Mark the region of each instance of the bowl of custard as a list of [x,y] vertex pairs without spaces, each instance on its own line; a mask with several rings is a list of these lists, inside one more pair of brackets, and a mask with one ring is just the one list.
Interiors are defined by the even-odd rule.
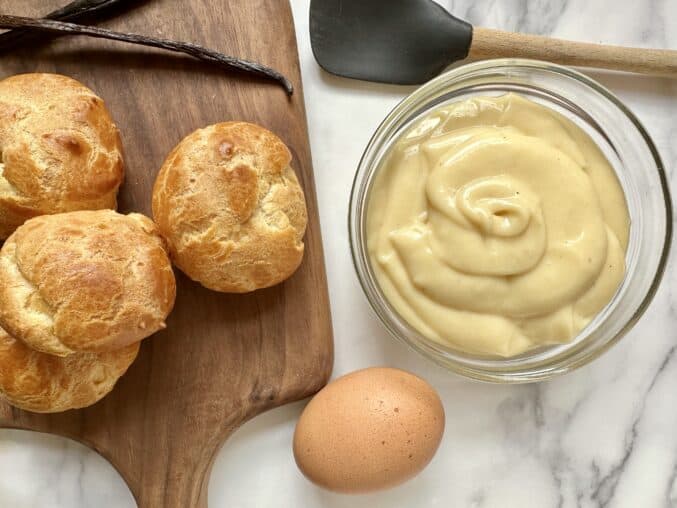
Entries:
[[664,167],[652,140],[634,114],[606,88],[583,74],[562,66],[532,60],[502,59],[469,64],[449,71],[419,88],[397,105],[377,129],[360,160],[351,195],[349,223],[352,254],[357,274],[368,301],[387,330],[418,352],[457,373],[480,380],[505,383],[537,381],[565,373],[598,357],[628,332],[649,306],[664,273],[672,236],[672,207]]

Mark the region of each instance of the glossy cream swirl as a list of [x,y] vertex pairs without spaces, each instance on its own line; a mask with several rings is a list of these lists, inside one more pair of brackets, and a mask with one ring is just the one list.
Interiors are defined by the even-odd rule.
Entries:
[[417,122],[392,148],[373,184],[368,203],[367,240],[372,265],[384,295],[407,321],[429,338],[471,352],[511,357],[540,345],[569,342],[610,301],[624,277],[629,218],[624,195],[612,167],[589,136],[568,119],[550,109],[513,94],[497,97],[476,98],[439,109]]

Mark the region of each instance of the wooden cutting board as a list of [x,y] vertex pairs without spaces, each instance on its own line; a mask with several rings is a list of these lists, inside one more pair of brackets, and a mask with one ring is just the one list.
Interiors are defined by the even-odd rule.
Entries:
[[[225,53],[253,59],[277,68],[291,79],[297,91],[290,100],[276,84],[226,72],[183,57],[123,44],[84,38],[64,38],[39,47],[0,56],[0,77],[22,72],[59,72],[80,80],[103,97],[121,131],[127,168],[126,182],[120,195],[120,211],[150,213],[151,191],[155,176],[170,148],[194,129],[223,120],[240,119],[258,123],[277,133],[289,146],[294,158],[293,165],[305,190],[309,214],[305,259],[297,273],[283,285],[245,295],[226,295],[206,290],[177,271],[178,297],[166,331],[144,341],[139,358],[109,396],[91,408],[57,415],[35,415],[0,404],[0,427],[28,429],[70,437],[89,445],[110,461],[123,475],[141,508],[176,507],[206,507],[210,467],[220,446],[239,425],[263,411],[311,395],[325,384],[332,369],[333,347],[326,279],[293,22],[289,2],[281,0],[149,0],[117,17],[98,24],[114,29],[195,42]],[[0,0],[1,13],[38,16],[65,4],[68,0]]]

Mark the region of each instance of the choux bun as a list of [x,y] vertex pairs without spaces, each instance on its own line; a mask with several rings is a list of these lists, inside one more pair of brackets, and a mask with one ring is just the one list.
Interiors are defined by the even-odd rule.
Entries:
[[175,280],[164,242],[152,221],[143,215],[133,213],[125,216],[110,210],[99,210],[40,216],[30,220],[16,230],[0,250],[0,325],[10,334],[35,350],[63,357],[78,352],[107,352],[133,344],[165,327],[165,320],[173,307],[176,291]]
[[139,349],[138,342],[112,352],[98,354],[90,353],[79,353],[63,358],[35,351],[0,328],[0,396],[13,406],[33,412],[46,413],[59,412],[89,406],[98,401],[111,391],[118,380],[127,370],[136,357]]
[[36,73],[16,75],[0,81],[0,240],[5,239],[21,224],[34,216],[78,210],[115,208],[118,188],[123,180],[123,159],[119,133],[102,100],[89,89],[74,79],[62,75]]
[[153,216],[162,234],[168,241],[171,255],[176,265],[192,279],[213,290],[224,292],[242,293],[274,285],[288,278],[300,265],[304,251],[303,239],[307,223],[307,213],[304,195],[292,168],[290,151],[276,135],[260,126],[243,122],[225,122],[195,131],[182,140],[170,154],[158,174],[153,193]]

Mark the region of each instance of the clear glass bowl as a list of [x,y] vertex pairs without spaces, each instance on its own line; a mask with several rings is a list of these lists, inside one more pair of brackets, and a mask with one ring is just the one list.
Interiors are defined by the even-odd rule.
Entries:
[[[366,149],[359,165],[352,189],[349,216],[349,229],[353,261],[363,289],[372,307],[388,331],[420,353],[453,371],[468,377],[486,381],[507,383],[543,380],[584,365],[599,356],[629,331],[645,311],[652,299],[663,275],[672,237],[672,206],[665,173],[660,157],[649,135],[634,114],[611,92],[590,78],[571,69],[549,63],[522,59],[499,59],[464,65],[435,78],[415,91],[396,106],[377,129]],[[500,95],[512,91],[566,115],[592,137],[614,167],[625,193],[631,219],[630,240],[626,257],[627,271],[624,281],[610,304],[570,343],[543,348],[510,358],[476,356],[442,345],[423,336],[399,316],[382,294],[372,269],[366,247],[366,214],[372,182],[389,147],[410,124],[438,106],[480,95]]]

